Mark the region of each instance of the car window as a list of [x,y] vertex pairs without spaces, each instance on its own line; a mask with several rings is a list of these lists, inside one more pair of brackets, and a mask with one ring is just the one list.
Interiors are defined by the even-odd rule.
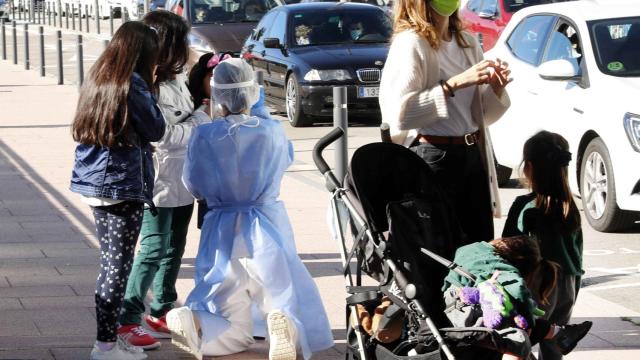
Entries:
[[478,13],[490,14],[495,15],[498,13],[498,5],[497,0],[484,0],[478,10]]
[[514,56],[530,64],[537,66],[539,64],[542,53],[544,49],[545,41],[555,17],[550,15],[539,15],[525,18],[515,28],[507,40],[507,44]]
[[577,32],[573,26],[567,23],[561,23],[556,30],[551,33],[549,39],[546,52],[543,59],[543,62],[562,59],[570,61],[577,67],[578,67],[582,57],[582,51],[580,45],[579,37]]
[[285,44],[285,35],[286,23],[287,13],[280,11],[277,16],[270,29],[265,37],[271,38],[275,38],[279,39],[281,44]]
[[594,50],[597,65],[601,72],[614,76],[631,76],[636,77],[640,76],[640,17],[631,17],[627,18],[609,19],[588,22],[588,26]]
[[264,16],[263,18],[256,27],[253,32],[251,39],[257,41],[261,41],[269,28],[272,24],[274,19],[278,12],[271,12]]
[[350,43],[389,43],[392,32],[391,21],[387,15],[380,8],[369,7],[365,8],[336,8],[328,10],[299,10],[290,14],[289,26],[293,37],[292,41],[294,46],[320,45]]
[[271,9],[279,5],[273,0],[193,0],[188,3],[190,16],[193,24],[220,23],[253,22],[257,22]]
[[473,12],[476,13],[479,11],[480,6],[482,2],[482,0],[469,0],[469,2],[467,4],[467,9],[468,9]]
[[550,0],[502,0],[504,7],[505,11],[510,13],[514,13],[519,10],[533,5],[545,4],[550,2]]

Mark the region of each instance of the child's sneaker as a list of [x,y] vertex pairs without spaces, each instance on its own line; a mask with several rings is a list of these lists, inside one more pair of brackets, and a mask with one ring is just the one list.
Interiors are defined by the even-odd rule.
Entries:
[[592,326],[592,321],[586,321],[579,324],[570,324],[562,326],[558,332],[553,338],[560,352],[564,355],[566,355],[572,351],[580,340],[587,334]]
[[202,355],[199,350],[199,346],[200,340],[192,312],[187,306],[173,309],[167,313],[166,318],[167,325],[171,333],[172,339],[172,343],[183,350],[188,352],[200,359],[202,359]]
[[149,350],[156,349],[161,346],[161,343],[152,336],[147,333],[140,325],[134,324],[126,325],[118,327],[118,336],[127,343],[136,347],[141,348],[145,350]]
[[159,318],[154,317],[150,315],[144,315],[144,322],[147,328],[146,331],[152,336],[157,339],[171,339],[171,334],[167,326],[166,319],[166,315]]
[[122,342],[118,341],[110,350],[101,350],[96,343],[91,352],[90,356],[90,360],[142,360],[147,358],[147,355],[141,352],[133,351],[133,349],[129,350]]
[[296,332],[294,324],[290,321],[284,313],[278,310],[270,311],[267,317],[267,321],[270,345],[269,348],[269,360],[296,360]]

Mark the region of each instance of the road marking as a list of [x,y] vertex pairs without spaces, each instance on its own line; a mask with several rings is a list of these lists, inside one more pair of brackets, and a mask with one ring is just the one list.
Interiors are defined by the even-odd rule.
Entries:
[[615,285],[611,285],[596,287],[590,287],[582,288],[581,291],[590,291],[588,292],[595,291],[599,291],[613,289],[631,287],[635,287],[640,286],[640,282],[635,282],[637,283],[619,284]]
[[598,267],[594,267],[586,268],[585,271],[592,271],[606,273],[610,274],[625,275],[636,274],[640,273],[640,269],[639,266],[633,266],[629,267],[614,268]]
[[640,250],[633,250],[625,247],[621,247],[616,250],[600,249],[594,249],[584,250],[584,255],[593,256],[601,256],[617,254],[640,254]]

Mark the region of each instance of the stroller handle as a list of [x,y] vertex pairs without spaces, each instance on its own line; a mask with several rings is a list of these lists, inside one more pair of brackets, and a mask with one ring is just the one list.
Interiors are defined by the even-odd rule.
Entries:
[[331,185],[334,189],[340,187],[340,183],[337,179],[333,173],[325,160],[322,155],[322,153],[326,147],[337,140],[344,135],[344,131],[341,128],[337,127],[330,132],[318,140],[313,149],[312,154],[313,160],[315,164],[318,169],[325,177],[328,183],[327,185]]

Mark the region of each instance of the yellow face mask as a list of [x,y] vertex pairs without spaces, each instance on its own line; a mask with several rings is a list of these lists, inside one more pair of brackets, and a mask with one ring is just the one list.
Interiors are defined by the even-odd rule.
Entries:
[[430,0],[429,4],[433,10],[437,12],[439,15],[447,17],[451,16],[458,9],[460,5],[460,0]]

